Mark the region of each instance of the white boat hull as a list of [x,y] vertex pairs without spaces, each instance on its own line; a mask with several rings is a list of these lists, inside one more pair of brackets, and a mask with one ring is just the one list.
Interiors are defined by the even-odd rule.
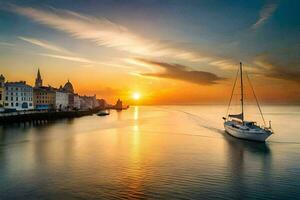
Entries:
[[229,123],[225,122],[224,125],[225,131],[232,136],[238,138],[248,140],[263,142],[272,134],[272,132],[262,129],[258,131],[259,130],[242,130],[234,127]]

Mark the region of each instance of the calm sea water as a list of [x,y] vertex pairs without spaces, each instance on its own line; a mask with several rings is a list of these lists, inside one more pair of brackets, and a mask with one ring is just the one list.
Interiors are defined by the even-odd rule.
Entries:
[[[0,126],[0,199],[179,199],[300,199],[300,106],[264,106],[265,118],[271,120],[275,134],[264,144],[242,141],[231,137],[224,133],[221,116],[227,111],[225,106],[147,106],[143,107],[133,107],[126,111],[118,112],[112,112],[110,116],[102,117],[92,116],[33,125]],[[258,117],[257,113],[249,112],[252,117]]]

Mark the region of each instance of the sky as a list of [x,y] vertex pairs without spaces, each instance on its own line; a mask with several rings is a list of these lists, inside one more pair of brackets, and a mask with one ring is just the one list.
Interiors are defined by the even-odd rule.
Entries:
[[[226,0],[99,0],[30,0],[24,1],[18,0],[0,1],[0,71],[8,81],[24,80],[33,85],[38,68],[40,69],[44,84],[58,87],[65,84],[69,78],[77,93],[91,95],[96,94],[98,98],[106,98],[110,103],[119,98],[130,104],[207,104],[228,102],[239,63],[243,62],[244,68],[248,73],[260,101],[264,103],[295,104],[300,102],[299,88],[300,84],[300,14],[298,10],[300,2],[296,0],[256,0],[248,1]],[[131,98],[138,92],[141,99]]]

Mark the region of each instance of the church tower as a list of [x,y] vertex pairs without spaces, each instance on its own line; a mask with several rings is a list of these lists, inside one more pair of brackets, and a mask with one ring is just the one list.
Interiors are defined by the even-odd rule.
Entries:
[[40,70],[38,68],[37,76],[35,82],[35,87],[42,87],[43,83],[42,85],[42,79],[40,74]]
[[5,77],[1,74],[0,77],[0,88],[4,88],[5,81]]

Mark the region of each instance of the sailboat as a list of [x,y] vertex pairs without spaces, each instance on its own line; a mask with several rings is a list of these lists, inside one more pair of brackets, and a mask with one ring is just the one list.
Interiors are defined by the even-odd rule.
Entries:
[[[254,121],[248,121],[244,119],[244,96],[243,73],[243,68],[242,63],[240,63],[239,70],[236,77],[231,95],[229,103],[226,117],[223,117],[224,121],[224,126],[225,130],[228,134],[237,138],[242,139],[261,142],[265,142],[266,139],[273,134],[273,131],[271,127],[271,121],[269,121],[269,127],[266,127],[264,117],[263,115],[259,104],[253,88],[247,73],[246,74],[247,77],[254,96],[258,107],[262,118],[264,123],[264,126],[260,126]],[[237,114],[229,114],[229,109],[234,91],[238,78],[239,73],[240,75],[241,91],[241,100],[240,98],[241,106],[241,113]]]

